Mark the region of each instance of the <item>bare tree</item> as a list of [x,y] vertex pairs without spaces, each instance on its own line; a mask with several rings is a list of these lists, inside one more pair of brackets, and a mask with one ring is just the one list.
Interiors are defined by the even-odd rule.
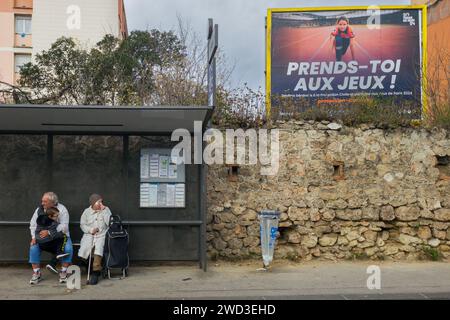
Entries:
[[[202,37],[194,31],[189,21],[178,15],[177,18],[178,21],[176,33],[181,42],[185,48],[185,58],[179,64],[174,64],[170,70],[165,70],[157,73],[156,89],[152,95],[151,104],[160,105],[205,105],[207,102],[207,42],[206,37]],[[219,48],[217,55],[217,85],[218,91],[229,89],[229,81],[234,69],[234,65],[230,65],[224,54]]]

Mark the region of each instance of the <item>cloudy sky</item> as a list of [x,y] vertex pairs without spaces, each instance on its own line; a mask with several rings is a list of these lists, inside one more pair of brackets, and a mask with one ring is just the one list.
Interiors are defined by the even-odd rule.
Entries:
[[[236,66],[232,79],[231,85],[235,87],[246,83],[255,90],[260,86],[264,88],[265,35],[264,28],[264,22],[267,8],[300,7],[329,6],[331,1],[317,0],[284,0],[280,1],[270,0],[125,0],[126,10],[129,30],[139,29],[156,28],[164,30],[175,30],[177,26],[177,15],[188,21],[196,32],[206,38],[207,18],[213,18],[215,23],[219,24],[219,40],[220,46],[230,62]],[[333,6],[361,5],[383,5],[410,4],[410,0],[381,0],[377,2],[373,0],[333,0]]]

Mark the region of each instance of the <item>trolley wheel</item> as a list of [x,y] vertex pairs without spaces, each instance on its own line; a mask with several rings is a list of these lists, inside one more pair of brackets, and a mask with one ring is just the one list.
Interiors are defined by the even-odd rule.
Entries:
[[105,279],[108,277],[107,272],[106,268],[105,270],[104,268],[102,271],[102,278]]

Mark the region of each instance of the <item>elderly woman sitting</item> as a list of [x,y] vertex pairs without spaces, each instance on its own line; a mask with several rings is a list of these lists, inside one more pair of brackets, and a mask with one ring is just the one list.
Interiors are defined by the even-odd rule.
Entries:
[[80,226],[84,234],[81,240],[78,256],[84,259],[88,259],[93,253],[93,271],[89,283],[93,285],[97,284],[100,273],[102,269],[102,259],[106,233],[108,229],[109,220],[111,215],[111,212],[109,208],[103,205],[103,200],[101,196],[97,194],[92,194],[89,199],[90,207],[85,209],[81,217]]

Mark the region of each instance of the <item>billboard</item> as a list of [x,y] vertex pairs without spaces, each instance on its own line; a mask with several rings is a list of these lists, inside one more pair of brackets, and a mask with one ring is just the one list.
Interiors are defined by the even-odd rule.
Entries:
[[392,97],[409,100],[421,111],[424,104],[422,72],[425,72],[426,49],[426,6],[387,6],[375,7],[339,7],[284,9],[268,9],[266,49],[266,94],[267,114],[270,115],[271,107],[276,107],[277,98],[308,99],[312,107],[326,103],[345,104],[361,94],[380,97]]

